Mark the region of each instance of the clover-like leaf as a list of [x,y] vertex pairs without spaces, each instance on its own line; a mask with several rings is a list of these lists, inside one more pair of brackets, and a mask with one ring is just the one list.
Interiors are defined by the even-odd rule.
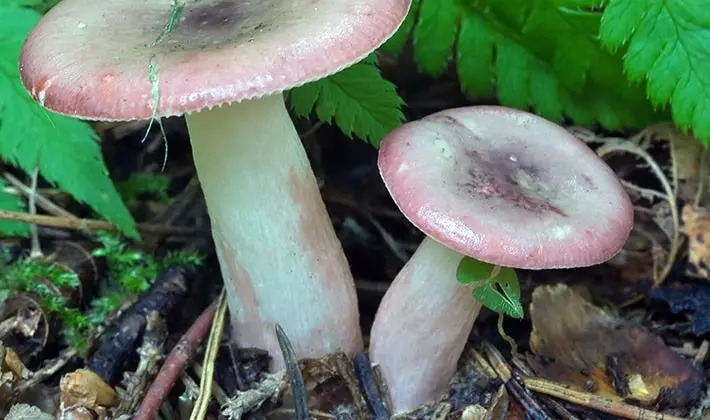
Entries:
[[492,277],[495,266],[469,257],[464,257],[457,268],[456,278],[459,283],[473,285],[473,295],[480,303],[491,311],[503,313],[514,318],[523,318],[524,312],[520,300],[520,286],[515,269],[503,267]]

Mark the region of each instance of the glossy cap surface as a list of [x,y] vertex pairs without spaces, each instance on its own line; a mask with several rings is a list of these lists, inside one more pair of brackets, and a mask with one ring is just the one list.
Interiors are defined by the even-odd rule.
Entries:
[[[117,0],[98,2],[91,0],[63,0],[45,15],[26,40],[20,58],[21,77],[26,88],[40,104],[56,112],[88,119],[127,120],[177,115],[224,104],[276,93],[328,76],[360,60],[376,49],[398,28],[408,11],[410,0]],[[157,113],[152,111],[158,97]]]
[[502,107],[478,106],[446,110],[406,124],[388,135],[382,142],[378,162],[383,180],[398,207],[411,222],[430,237],[461,253],[486,262],[515,268],[534,269],[580,267],[601,263],[615,255],[623,246],[633,226],[633,206],[614,172],[585,144],[560,126],[530,113]]

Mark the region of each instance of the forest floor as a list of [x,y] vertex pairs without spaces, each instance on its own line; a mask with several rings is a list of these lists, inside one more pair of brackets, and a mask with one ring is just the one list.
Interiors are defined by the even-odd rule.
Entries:
[[[503,329],[516,343],[515,351],[498,331],[498,315],[484,309],[477,320],[448,396],[404,417],[428,419],[643,419],[710,418],[710,394],[706,394],[710,323],[710,278],[708,272],[710,216],[701,210],[706,198],[697,191],[708,191],[708,172],[700,165],[702,152],[695,141],[662,124],[637,133],[603,133],[568,127],[595,148],[610,147],[617,150],[606,159],[624,182],[636,208],[635,228],[623,252],[603,265],[577,270],[519,271],[525,319],[505,319]],[[184,119],[175,118],[164,121],[170,151],[162,174],[169,178],[167,201],[151,194],[140,194],[130,206],[139,223],[152,226],[143,230],[144,243],[130,243],[130,247],[152,255],[183,249],[197,250],[205,259],[197,269],[163,271],[149,291],[133,297],[118,321],[104,325],[111,332],[95,342],[86,356],[58,343],[59,326],[48,316],[22,301],[4,305],[0,334],[3,338],[0,390],[4,401],[27,404],[74,419],[105,415],[109,409],[129,419],[146,397],[146,389],[156,382],[155,372],[191,327],[188,343],[201,342],[186,358],[184,371],[172,384],[167,380],[156,403],[162,419],[189,419],[204,371],[214,372],[214,384],[207,405],[207,418],[294,419],[293,402],[305,396],[291,393],[287,377],[263,373],[268,356],[257,350],[237,350],[230,345],[227,324],[215,355],[203,363],[220,288],[220,272],[210,238],[208,219],[195,175]],[[376,168],[377,150],[359,140],[346,138],[337,128],[304,120],[296,120],[322,189],[322,194],[353,271],[360,299],[361,321],[366,337],[379,302],[389,284],[424,237],[400,213],[387,194]],[[319,419],[373,418],[368,403],[383,396],[366,394],[359,385],[362,373],[344,356],[334,355],[329,358],[301,363],[311,417]],[[113,179],[121,183],[137,172],[161,173],[165,152],[161,131],[153,126],[146,141],[142,141],[148,122],[95,125],[103,140],[104,153]],[[384,68],[401,89],[409,121],[443,109],[470,104],[453,79],[428,80],[405,68]],[[65,249],[67,240],[90,252],[95,247],[90,234],[40,226],[39,238],[44,251]],[[62,254],[82,276],[105,276],[95,258],[76,250]],[[84,218],[65,194],[40,184],[37,195]],[[30,242],[6,240],[2,247],[19,255],[29,253]],[[19,405],[8,418],[42,418],[28,406]],[[87,302],[96,288],[88,288],[78,300]]]

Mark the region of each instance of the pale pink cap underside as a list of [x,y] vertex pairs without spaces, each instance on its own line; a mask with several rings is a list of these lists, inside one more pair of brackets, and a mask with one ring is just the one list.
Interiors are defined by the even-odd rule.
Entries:
[[[633,226],[633,206],[615,174],[589,147],[558,125],[527,112],[494,106],[479,106],[447,110],[404,125],[387,136],[382,142],[378,162],[382,178],[393,199],[408,220],[430,237],[461,253],[486,262],[516,268],[535,269],[580,267],[602,263],[616,254],[623,246]],[[493,182],[514,175],[522,182],[536,187],[521,197]]]
[[[281,92],[335,73],[359,61],[380,46],[398,28],[408,11],[410,0],[187,0],[175,25],[162,41],[154,45],[171,18],[173,0],[114,0],[97,3],[92,0],[63,0],[43,18],[29,36],[22,50],[19,67],[24,85],[38,102],[55,112],[87,119],[116,120],[146,119],[155,116],[170,116]],[[159,106],[154,114],[155,96],[149,76],[151,64],[158,81]]]

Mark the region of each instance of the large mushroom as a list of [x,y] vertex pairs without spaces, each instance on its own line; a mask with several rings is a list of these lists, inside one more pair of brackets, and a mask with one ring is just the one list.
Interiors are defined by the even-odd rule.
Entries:
[[[284,104],[283,91],[328,76],[366,57],[394,33],[407,13],[411,0],[173,0],[115,0],[99,4],[91,0],[64,0],[47,13],[30,34],[22,50],[20,64],[23,83],[38,103],[55,112],[90,120],[134,120],[185,114],[192,144],[195,165],[211,218],[213,234],[228,294],[234,336],[239,346],[264,348],[276,356],[279,352],[273,324],[279,323],[287,333],[299,357],[319,357],[340,348],[350,354],[362,347],[356,292],[346,258],[327,213],[305,151]],[[275,357],[272,369],[284,367],[281,357]]]
[[446,391],[481,305],[471,295],[471,287],[456,282],[457,267],[465,256],[506,269],[546,269],[580,267],[602,263],[617,253],[623,246],[633,226],[633,206],[615,174],[589,147],[558,125],[527,112],[495,106],[477,106],[446,110],[406,124],[388,135],[381,144],[378,163],[386,187],[404,216],[427,236],[393,282],[378,309],[371,334],[370,355],[372,362],[380,366],[387,381],[395,412],[407,411],[436,399]]

